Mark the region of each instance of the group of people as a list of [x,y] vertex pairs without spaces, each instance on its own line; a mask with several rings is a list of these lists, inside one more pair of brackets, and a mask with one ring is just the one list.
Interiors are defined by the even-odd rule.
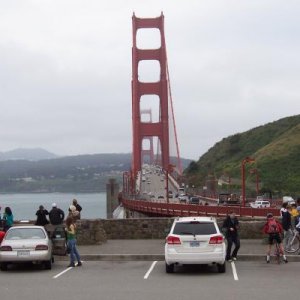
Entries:
[[[77,266],[81,266],[82,264],[78,250],[76,244],[76,220],[81,219],[81,214],[82,208],[76,199],[73,199],[72,203],[69,208],[67,217],[65,223],[66,227],[65,228],[67,243],[68,252],[70,253],[70,263],[68,267],[75,267],[75,260],[77,260]],[[36,212],[36,220],[35,225],[44,226],[50,224],[54,226],[62,225],[65,218],[65,214],[63,210],[59,208],[56,203],[52,203],[52,208],[49,212],[45,209],[43,205],[40,205],[38,210]],[[14,220],[13,216],[12,211],[9,207],[5,207],[4,212],[2,218],[0,213],[0,220],[4,231],[0,231],[0,243],[3,238],[6,232],[13,224]],[[0,209],[1,212],[1,206]]]
[[[76,244],[77,244],[76,237],[76,220],[81,219],[81,214],[82,208],[76,199],[73,199],[72,203],[68,210],[68,215],[66,219],[66,229],[65,227],[66,235],[68,252],[70,253],[70,263],[68,267],[75,267],[75,258],[77,261],[77,266],[81,266],[82,264],[78,250]],[[37,219],[35,224],[37,225],[44,226],[50,223],[50,224],[55,226],[60,225],[63,223],[65,216],[63,209],[58,208],[56,203],[52,203],[52,208],[49,212],[41,205],[36,213]],[[49,220],[48,222],[47,216],[49,216]]]
[[[268,234],[268,244],[266,254],[266,262],[270,264],[270,257],[272,246],[274,242],[278,244],[280,254],[283,258],[284,262],[288,262],[286,255],[284,253],[284,249],[288,250],[293,251],[292,246],[289,242],[293,234],[293,230],[298,230],[300,233],[300,198],[298,198],[296,204],[289,205],[288,201],[283,203],[280,211],[281,217],[281,223],[276,219],[274,217],[272,213],[267,213],[267,220],[263,227],[263,233]],[[222,226],[222,230],[224,233],[227,241],[226,260],[230,262],[237,259],[237,254],[240,248],[239,229],[239,222],[234,212],[232,210],[228,215],[224,221]],[[235,247],[234,246],[233,252],[232,249],[233,243]],[[281,236],[283,233],[283,241]]]
[[[44,226],[50,223],[50,224],[55,225],[61,225],[63,222],[65,217],[65,213],[62,209],[58,208],[56,203],[52,203],[52,208],[49,213],[47,209],[45,209],[43,205],[40,205],[39,208],[36,213],[37,218],[35,224],[40,226]],[[69,210],[68,217],[72,217],[75,221],[81,218],[81,212],[82,208],[78,203],[77,199],[73,199],[72,203],[69,208]],[[47,216],[49,217],[49,221],[48,222]]]

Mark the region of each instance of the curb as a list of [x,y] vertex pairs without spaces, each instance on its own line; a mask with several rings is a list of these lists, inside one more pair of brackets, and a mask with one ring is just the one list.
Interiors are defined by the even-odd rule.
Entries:
[[[164,254],[80,254],[82,261],[164,261],[165,259]],[[238,261],[261,261],[265,262],[266,256],[265,254],[239,254],[238,257]],[[289,262],[300,262],[300,255],[287,255]],[[69,256],[55,256],[55,261],[69,261]]]

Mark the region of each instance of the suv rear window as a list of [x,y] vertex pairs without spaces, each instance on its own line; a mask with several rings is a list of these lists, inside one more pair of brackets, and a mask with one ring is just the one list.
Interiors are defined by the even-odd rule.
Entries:
[[173,232],[173,234],[182,235],[205,235],[216,234],[217,232],[216,228],[213,222],[197,222],[193,221],[195,222],[180,222],[176,223]]

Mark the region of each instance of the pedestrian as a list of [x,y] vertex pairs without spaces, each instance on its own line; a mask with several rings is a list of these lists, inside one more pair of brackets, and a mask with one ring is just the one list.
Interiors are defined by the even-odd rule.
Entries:
[[291,219],[292,229],[295,229],[295,225],[296,225],[298,221],[296,220],[298,220],[299,212],[298,212],[296,203],[292,203],[294,204],[291,204],[291,211],[290,209]]
[[47,218],[47,215],[49,215],[49,212],[45,209],[43,205],[40,205],[39,208],[36,213],[37,219],[35,223],[35,225],[41,226],[45,226],[45,225],[49,224],[49,222]]
[[283,259],[286,264],[288,262],[286,257],[284,254],[283,246],[280,235],[282,233],[283,229],[280,223],[274,218],[272,213],[268,213],[267,216],[267,221],[264,226],[263,228],[263,232],[269,236],[268,239],[268,243],[266,261],[268,263],[270,263],[270,255],[273,242],[275,240],[279,247],[280,256],[283,256]]
[[293,250],[289,242],[293,234],[292,229],[292,224],[290,210],[289,212],[290,207],[288,204],[288,202],[284,202],[280,211],[282,219],[282,225],[284,233],[283,244],[285,249],[289,250]]
[[5,207],[5,208],[3,215],[4,225],[4,229],[5,233],[10,227],[12,227],[14,220],[11,208],[9,207]]
[[72,217],[70,216],[68,216],[66,220],[66,226],[67,242],[67,246],[70,252],[70,265],[69,263],[68,267],[75,267],[75,257],[77,261],[77,266],[81,266],[82,264],[80,257],[80,255],[77,248],[76,231],[76,225]]
[[59,208],[58,208],[56,203],[53,203],[52,206],[52,208],[49,213],[49,219],[51,224],[54,225],[59,225],[63,223],[64,217],[65,216],[63,211]]
[[72,205],[73,205],[78,213],[76,213],[76,219],[80,219],[81,218],[81,214],[82,208],[78,203],[77,199],[73,199],[72,204],[69,209],[69,212],[71,212],[71,209]]
[[80,212],[76,210],[76,207],[74,205],[70,205],[69,210],[69,214],[68,216],[72,217],[74,222],[76,222],[76,220],[80,219]]
[[[226,260],[230,262],[233,260],[237,260],[237,254],[240,247],[240,241],[238,232],[239,228],[239,222],[234,212],[232,211],[231,211],[224,221],[223,224],[222,229],[225,234],[226,240],[227,238],[227,243]],[[231,254],[232,244],[236,245],[234,249]]]

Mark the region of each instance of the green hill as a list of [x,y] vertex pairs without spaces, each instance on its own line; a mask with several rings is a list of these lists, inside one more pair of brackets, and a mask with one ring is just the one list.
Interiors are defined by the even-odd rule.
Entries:
[[188,182],[196,186],[205,186],[207,181],[208,176],[217,178],[229,176],[238,191],[240,189],[241,179],[241,166],[242,160],[246,157],[250,157],[255,159],[255,163],[245,165],[247,186],[254,191],[255,185],[253,182],[255,181],[254,174],[249,174],[249,170],[254,168],[258,170],[261,190],[269,190],[279,195],[288,194],[286,195],[300,196],[300,115],[284,118],[277,121],[260,126],[243,133],[236,134],[228,137],[217,143],[196,162],[192,162],[185,171]]

